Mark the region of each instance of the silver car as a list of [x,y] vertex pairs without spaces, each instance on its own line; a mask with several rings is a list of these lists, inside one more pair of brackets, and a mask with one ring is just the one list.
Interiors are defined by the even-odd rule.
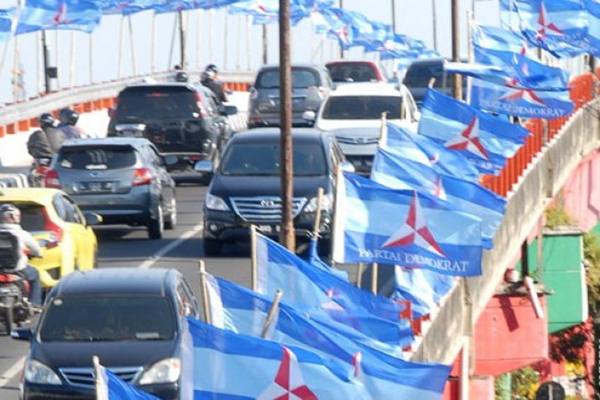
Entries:
[[[326,68],[313,65],[294,65],[292,69],[292,90],[293,126],[311,125],[302,117],[305,111],[317,111],[323,100],[333,88],[333,84]],[[280,126],[280,99],[279,66],[264,66],[259,70],[254,84],[250,91],[248,127],[252,128],[266,126]]]
[[109,138],[105,139],[86,139],[65,142],[51,164],[51,169],[45,177],[45,186],[60,188],[70,195],[82,210],[93,212],[102,216],[104,224],[125,224],[133,226],[146,226],[150,239],[161,239],[164,229],[174,229],[177,219],[177,212],[175,192],[175,183],[166,170],[166,164],[177,162],[169,156],[162,158],[153,144],[146,139],[140,138]]

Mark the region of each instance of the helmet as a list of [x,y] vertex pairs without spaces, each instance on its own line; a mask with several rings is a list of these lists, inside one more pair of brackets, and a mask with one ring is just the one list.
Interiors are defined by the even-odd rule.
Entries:
[[180,71],[176,73],[175,77],[175,81],[178,82],[188,82],[188,75],[187,73],[183,71]]
[[3,223],[16,224],[20,224],[21,218],[21,212],[17,207],[12,204],[4,204],[0,206],[0,222]]
[[210,64],[206,66],[205,71],[206,72],[213,72],[214,74],[218,74],[218,69],[216,65],[214,64]]
[[59,117],[62,124],[69,125],[76,125],[77,121],[78,121],[79,115],[78,113],[69,108],[65,108],[61,110],[60,109]]
[[44,128],[49,127],[54,127],[56,123],[56,121],[52,115],[53,114],[47,113],[42,113],[38,119],[38,120],[40,127]]

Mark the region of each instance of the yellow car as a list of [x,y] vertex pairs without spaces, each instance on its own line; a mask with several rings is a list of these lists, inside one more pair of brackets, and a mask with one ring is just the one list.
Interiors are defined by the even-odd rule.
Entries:
[[101,217],[95,214],[83,215],[77,206],[70,197],[60,190],[41,188],[0,188],[0,205],[8,203],[13,204],[20,209],[22,217],[21,226],[37,239],[42,247],[42,258],[31,258],[30,264],[39,269],[41,285],[45,288],[54,287],[60,278],[75,270],[90,270],[96,266],[97,243],[96,236],[90,226],[101,222]]

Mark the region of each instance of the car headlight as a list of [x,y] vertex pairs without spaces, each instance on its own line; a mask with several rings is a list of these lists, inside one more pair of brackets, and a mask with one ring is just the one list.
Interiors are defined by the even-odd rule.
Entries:
[[[324,195],[323,197],[322,195],[321,207],[321,211],[329,211],[332,209],[333,203],[333,199],[331,195]],[[306,212],[316,212],[317,210],[317,206],[318,198],[313,196],[304,208],[305,213]]]
[[157,384],[168,383],[174,383],[179,379],[181,371],[181,363],[179,358],[169,358],[160,361],[151,366],[142,376],[138,383],[141,385]]
[[62,384],[61,380],[55,372],[47,366],[35,360],[29,360],[25,368],[24,376],[26,381],[32,383],[39,384],[58,385]]
[[221,198],[217,196],[212,195],[209,193],[207,193],[206,198],[205,204],[207,208],[208,209],[212,210],[225,211],[229,211],[230,209],[226,202]]

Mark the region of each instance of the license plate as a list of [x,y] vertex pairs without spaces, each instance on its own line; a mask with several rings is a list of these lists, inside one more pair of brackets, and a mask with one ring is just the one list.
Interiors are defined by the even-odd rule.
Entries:
[[81,183],[79,188],[83,191],[94,192],[109,192],[113,190],[113,182],[88,182],[86,183]]
[[257,228],[260,231],[267,234],[275,233],[279,233],[280,231],[280,226],[278,225],[258,225]]

